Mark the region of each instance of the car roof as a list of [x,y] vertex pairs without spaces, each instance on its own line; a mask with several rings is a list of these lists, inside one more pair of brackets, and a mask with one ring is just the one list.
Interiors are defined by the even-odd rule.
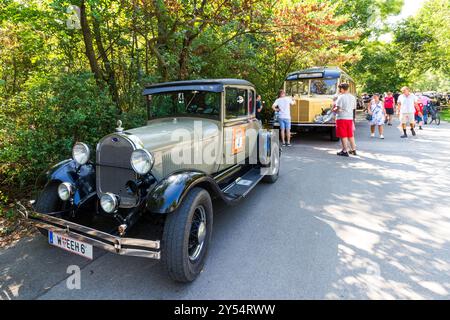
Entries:
[[251,82],[241,79],[225,78],[223,79],[208,79],[190,80],[167,82],[155,84],[146,85],[143,94],[145,95],[165,92],[187,90],[194,90],[216,92],[223,92],[224,86],[231,85],[246,86],[255,87]]

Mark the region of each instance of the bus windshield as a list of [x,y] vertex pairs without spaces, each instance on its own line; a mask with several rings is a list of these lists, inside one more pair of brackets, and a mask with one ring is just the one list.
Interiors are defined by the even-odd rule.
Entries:
[[290,81],[286,81],[286,93],[289,95],[335,95],[337,92],[337,87],[338,79],[329,79],[317,78],[315,79],[305,79]]
[[337,90],[337,83],[338,79],[312,79],[310,85],[310,93],[313,95],[332,95],[336,94]]

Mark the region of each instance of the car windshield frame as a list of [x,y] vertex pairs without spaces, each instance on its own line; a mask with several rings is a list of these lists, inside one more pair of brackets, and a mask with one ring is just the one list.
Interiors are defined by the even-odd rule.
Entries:
[[[157,92],[145,96],[147,103],[147,121],[158,119],[167,118],[192,117],[205,118],[220,121],[221,119],[222,92],[209,91],[205,90],[174,90],[172,91]],[[164,111],[160,110],[164,108],[163,103],[167,109]],[[211,98],[214,101],[206,101]],[[180,106],[184,103],[184,107]],[[211,113],[206,111],[211,110]],[[202,106],[198,104],[204,104]],[[203,112],[198,111],[203,110]]]

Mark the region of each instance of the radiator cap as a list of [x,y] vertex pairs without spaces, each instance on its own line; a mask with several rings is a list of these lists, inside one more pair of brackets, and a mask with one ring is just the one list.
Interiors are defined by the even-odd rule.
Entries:
[[117,128],[114,130],[117,132],[123,132],[124,128],[123,130],[122,123],[122,122],[123,121],[119,120],[117,122]]

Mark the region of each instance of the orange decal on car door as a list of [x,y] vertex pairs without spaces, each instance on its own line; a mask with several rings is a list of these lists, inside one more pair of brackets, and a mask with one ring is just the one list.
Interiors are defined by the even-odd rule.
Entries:
[[244,151],[245,147],[245,127],[235,127],[237,128],[233,128],[232,143],[232,154],[234,155],[243,151]]

